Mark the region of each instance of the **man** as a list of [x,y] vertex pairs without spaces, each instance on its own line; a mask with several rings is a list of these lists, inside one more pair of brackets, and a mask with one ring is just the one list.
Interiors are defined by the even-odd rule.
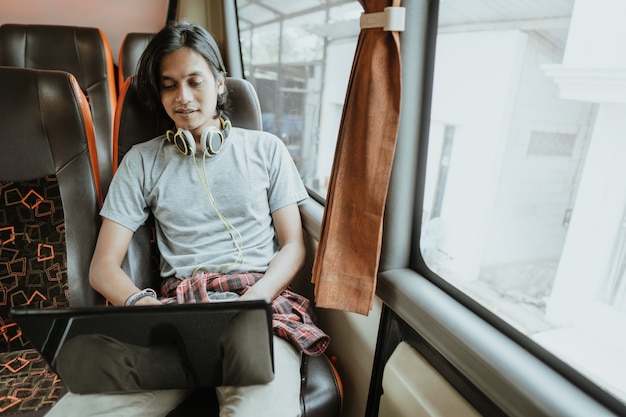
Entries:
[[[275,379],[269,384],[244,387],[217,387],[221,416],[300,416],[300,354],[319,355],[327,348],[329,338],[315,326],[307,300],[289,290],[288,286],[304,262],[305,252],[298,203],[309,197],[285,145],[275,135],[232,127],[226,115],[227,101],[224,65],[215,41],[203,27],[177,22],[165,27],[150,42],[140,60],[136,80],[149,105],[168,114],[176,128],[159,137],[133,147],[124,158],[112,182],[101,213],[104,219],[90,269],[90,284],[115,305],[160,305],[164,299],[181,303],[203,301],[210,302],[212,298],[271,299],[273,304]],[[51,411],[50,416],[164,416],[189,394],[185,389],[121,394],[66,395]],[[147,218],[150,212],[154,214],[161,259],[161,274],[164,279],[160,300],[155,290],[137,288],[121,267],[134,232]]]

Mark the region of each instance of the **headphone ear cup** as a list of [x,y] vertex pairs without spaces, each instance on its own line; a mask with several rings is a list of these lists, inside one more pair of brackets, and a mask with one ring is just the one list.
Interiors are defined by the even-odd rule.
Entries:
[[206,153],[211,156],[216,155],[220,150],[225,141],[224,133],[219,129],[213,126],[207,126],[203,131],[201,137],[200,143],[203,153]]
[[176,132],[172,130],[166,130],[166,137],[167,141],[174,145],[178,151],[184,155],[188,156],[194,154],[196,149],[195,141],[191,133],[179,127]]
[[188,130],[180,129],[177,135],[174,136],[174,143],[177,148],[182,154],[187,155],[191,155],[195,154],[196,150],[196,146],[195,141],[192,134]]

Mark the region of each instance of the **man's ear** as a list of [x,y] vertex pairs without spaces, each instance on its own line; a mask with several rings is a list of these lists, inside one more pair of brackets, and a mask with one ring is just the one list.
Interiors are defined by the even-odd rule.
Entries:
[[217,90],[218,94],[222,95],[223,94],[226,92],[225,79],[225,77],[221,76],[217,84]]

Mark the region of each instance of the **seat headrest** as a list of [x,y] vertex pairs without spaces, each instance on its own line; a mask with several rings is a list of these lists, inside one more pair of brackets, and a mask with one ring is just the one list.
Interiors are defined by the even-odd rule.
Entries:
[[126,35],[120,47],[118,62],[118,79],[120,91],[126,79],[136,73],[137,66],[141,56],[155,33],[145,33],[133,32]]
[[84,89],[89,86],[107,79],[110,75],[107,71],[107,60],[110,53],[103,34],[99,29],[90,27],[43,25],[4,24],[0,26],[0,65],[38,69],[60,70],[72,73]]
[[0,110],[0,141],[2,148],[0,155],[0,180],[24,180],[43,177],[49,175],[55,175],[64,167],[78,156],[92,148],[92,164],[97,173],[97,160],[95,156],[95,142],[91,114],[86,100],[72,74],[60,71],[37,70],[7,67],[0,67]]
[[253,130],[263,130],[261,107],[256,91],[250,82],[244,79],[238,78],[226,77],[225,82],[228,93],[229,101],[228,115],[233,126]]

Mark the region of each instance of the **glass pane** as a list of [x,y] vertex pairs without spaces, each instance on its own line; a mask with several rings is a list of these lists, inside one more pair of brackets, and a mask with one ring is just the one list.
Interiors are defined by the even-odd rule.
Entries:
[[261,104],[264,130],[274,133],[285,142],[293,157],[306,185],[322,197],[326,195],[342,109],[359,31],[358,20],[363,9],[356,0],[290,2],[285,0],[280,8],[275,1],[237,2],[245,77],[255,85]]
[[440,5],[423,219],[421,254],[430,268],[617,397],[626,401],[626,332],[622,331],[626,318],[626,112],[626,55],[622,44],[626,31],[619,18],[626,12],[626,3],[588,0],[494,2],[487,0],[444,0]]

